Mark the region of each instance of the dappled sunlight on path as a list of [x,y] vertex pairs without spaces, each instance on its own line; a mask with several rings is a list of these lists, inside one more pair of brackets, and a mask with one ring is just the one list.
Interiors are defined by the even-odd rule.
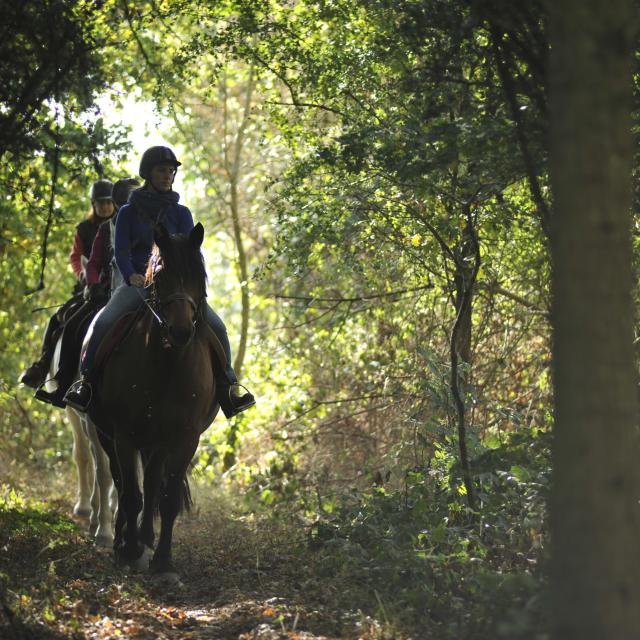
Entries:
[[111,553],[92,546],[71,524],[63,513],[71,508],[59,500],[47,503],[5,499],[0,515],[0,543],[3,553],[0,563],[0,638],[88,638],[99,640],[120,638],[278,640],[282,639],[381,638],[378,625],[359,614],[331,610],[326,603],[326,595],[339,588],[313,575],[293,524],[232,514],[224,499],[207,497],[201,489],[195,491],[195,509],[178,520],[174,545],[175,565],[183,582],[180,588],[161,587],[145,574],[126,575],[113,565]]

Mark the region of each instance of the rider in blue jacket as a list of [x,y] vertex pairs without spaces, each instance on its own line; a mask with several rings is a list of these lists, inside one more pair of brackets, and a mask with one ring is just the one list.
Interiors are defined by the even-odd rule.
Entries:
[[[190,210],[179,202],[179,194],[171,190],[177,169],[181,164],[171,149],[163,146],[155,146],[146,150],[142,156],[139,173],[145,181],[143,187],[132,192],[129,198],[129,203],[121,208],[118,214],[115,232],[115,259],[124,281],[115,291],[105,308],[96,318],[91,328],[85,355],[80,367],[82,378],[69,389],[64,399],[67,404],[85,412],[91,401],[92,394],[91,377],[92,368],[99,345],[113,323],[128,312],[136,311],[150,293],[144,288],[146,267],[153,248],[153,226],[161,222],[170,234],[187,234],[195,227]],[[227,364],[223,374],[216,377],[217,398],[224,415],[228,418],[256,404],[254,397],[250,392],[240,393],[242,388],[231,365],[231,350],[225,325],[219,316],[207,304],[206,309],[206,320],[224,348]]]

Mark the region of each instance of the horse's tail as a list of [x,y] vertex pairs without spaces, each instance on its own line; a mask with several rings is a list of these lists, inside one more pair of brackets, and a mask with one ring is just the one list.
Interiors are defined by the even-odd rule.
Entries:
[[180,512],[185,511],[190,511],[193,504],[188,478],[185,473],[184,479],[183,477],[181,496]]
[[[184,511],[190,511],[193,505],[193,502],[187,475],[185,474],[182,480],[182,486],[179,495],[178,513],[180,514]],[[160,516],[160,506],[158,501],[154,506],[154,516]]]

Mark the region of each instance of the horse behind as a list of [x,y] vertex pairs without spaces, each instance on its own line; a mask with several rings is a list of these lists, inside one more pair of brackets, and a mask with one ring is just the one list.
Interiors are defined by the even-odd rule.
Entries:
[[[178,579],[172,563],[171,551],[174,522],[180,511],[190,503],[186,473],[197,447],[200,435],[210,424],[218,410],[208,330],[205,320],[206,273],[200,249],[204,232],[202,225],[198,223],[188,236],[170,236],[162,226],[153,233],[159,255],[152,257],[148,272],[152,290],[151,301],[121,345],[107,359],[95,388],[96,393],[90,412],[110,461],[111,472],[118,492],[119,504],[115,528],[114,549],[116,560],[122,564],[144,568],[155,542],[154,513],[159,509],[161,524],[158,542],[149,566],[152,573],[170,581]],[[139,455],[144,465],[142,493],[138,482],[137,465]]]
[[[89,533],[98,546],[107,547],[113,543],[112,516],[116,500],[113,483],[109,471],[109,463],[98,437],[95,426],[88,416],[69,407],[65,407],[67,418],[72,428],[73,440],[73,458],[76,466],[78,485],[77,500],[73,510],[74,515],[83,518],[89,518]],[[54,378],[59,366],[62,338],[58,337],[49,371],[49,377],[44,386],[50,391],[56,390]]]

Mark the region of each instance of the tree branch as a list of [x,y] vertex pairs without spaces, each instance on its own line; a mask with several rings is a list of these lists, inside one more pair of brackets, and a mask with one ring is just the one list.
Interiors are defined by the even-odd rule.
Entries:
[[48,212],[47,220],[43,237],[41,253],[41,265],[40,276],[38,285],[34,288],[25,292],[25,296],[29,296],[38,291],[44,289],[44,277],[47,259],[48,241],[53,220],[55,200],[56,190],[58,178],[60,154],[59,140],[57,140],[54,147],[53,167]]
[[278,299],[293,300],[300,300],[308,302],[325,302],[350,303],[400,295],[432,288],[433,284],[426,285],[398,290],[354,297],[325,297],[303,296],[297,296],[278,294],[274,294],[274,298]]
[[537,207],[543,230],[547,238],[550,238],[551,214],[548,206],[543,196],[538,177],[529,148],[528,142],[525,134],[520,107],[510,74],[510,70],[506,61],[503,56],[502,36],[494,25],[489,25],[493,51],[498,71],[515,126],[516,137],[521,151],[532,195]]

